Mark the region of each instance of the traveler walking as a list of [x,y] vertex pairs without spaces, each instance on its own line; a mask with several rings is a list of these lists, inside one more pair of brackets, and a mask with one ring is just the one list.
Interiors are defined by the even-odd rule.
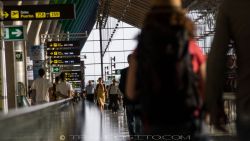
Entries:
[[100,76],[100,78],[98,78],[98,84],[96,85],[95,92],[95,96],[97,99],[97,104],[101,112],[103,112],[105,104],[105,101],[107,96],[107,92],[105,84],[104,85],[103,80]]
[[49,102],[49,95],[51,94],[48,94],[53,92],[52,89],[53,86],[51,82],[48,81],[50,80],[45,79],[45,70],[41,68],[41,69],[38,70],[39,77],[33,81],[32,85],[31,86],[32,94],[34,98],[33,97],[33,102],[31,103],[37,104],[41,104]]
[[73,90],[72,85],[68,82],[66,80],[65,72],[62,72],[60,75],[60,82],[57,86],[56,84],[56,89],[57,93],[56,93],[59,98],[58,98],[59,100],[67,98],[73,97]]
[[130,100],[136,100],[140,102],[142,108],[141,113],[141,117],[143,124],[143,134],[152,135],[167,135],[171,134],[186,135],[190,136],[192,141],[197,140],[194,136],[198,130],[199,126],[195,124],[196,119],[200,118],[199,112],[200,106],[200,96],[197,85],[198,81],[196,78],[197,74],[201,73],[201,67],[204,63],[205,59],[200,50],[193,40],[193,24],[190,19],[187,18],[184,11],[181,7],[181,0],[155,0],[153,6],[146,17],[141,33],[138,38],[138,44],[136,49],[131,58],[131,61],[128,73],[126,94]]
[[240,141],[245,141],[250,140],[250,89],[249,85],[250,81],[250,67],[249,63],[250,57],[249,52],[250,26],[250,19],[248,18],[250,15],[249,9],[250,1],[246,0],[225,0],[221,5],[217,17],[214,39],[212,45],[211,50],[208,56],[207,69],[206,96],[206,102],[208,109],[210,113],[211,119],[212,124],[219,129],[225,130],[225,123],[227,123],[227,119],[224,111],[223,98],[223,90],[224,78],[226,67],[226,62],[228,47],[231,39],[234,43],[236,52],[237,60],[237,76],[238,90],[236,96],[236,107],[237,117],[236,121],[237,133]]
[[91,79],[90,81],[89,79],[88,84],[86,87],[86,97],[88,101],[93,102],[94,102],[94,93],[95,89],[94,84],[93,86]]

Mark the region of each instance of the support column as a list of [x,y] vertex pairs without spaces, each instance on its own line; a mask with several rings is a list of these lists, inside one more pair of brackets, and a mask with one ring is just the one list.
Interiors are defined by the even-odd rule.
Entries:
[[102,42],[102,23],[103,22],[99,21],[99,28],[100,42],[100,53],[101,67],[101,76],[104,80],[103,75],[103,55]]
[[[6,72],[6,68],[5,51],[4,37],[3,32],[3,22],[0,22],[0,37],[1,41],[0,46],[0,89],[1,87],[0,94],[0,110],[4,112],[5,113],[9,112],[8,111],[7,94],[7,87]],[[3,12],[3,4],[0,0],[0,7],[1,11],[0,12]],[[3,18],[4,17],[0,17],[1,18]]]

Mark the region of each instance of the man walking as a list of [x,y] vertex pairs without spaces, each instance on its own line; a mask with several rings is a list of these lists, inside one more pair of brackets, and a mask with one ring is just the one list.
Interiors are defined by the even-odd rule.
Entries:
[[33,99],[33,103],[36,104],[41,104],[49,102],[49,93],[52,93],[53,91],[53,86],[51,82],[48,81],[50,80],[45,79],[45,70],[41,68],[38,72],[39,76],[36,80],[34,80],[31,87],[32,93],[32,94],[35,98]]
[[88,84],[86,87],[86,97],[88,101],[93,102],[94,102],[94,89],[95,89],[93,84],[92,83],[91,79],[90,81],[89,79]]

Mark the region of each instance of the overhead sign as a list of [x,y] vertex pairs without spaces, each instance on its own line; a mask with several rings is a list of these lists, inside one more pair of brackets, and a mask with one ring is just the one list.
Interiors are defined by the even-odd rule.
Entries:
[[47,50],[47,56],[73,56],[80,55],[80,50]]
[[60,71],[60,67],[53,67],[52,70],[53,73],[59,73]]
[[81,81],[82,80],[81,75],[81,71],[66,71],[65,73],[66,81]]
[[71,83],[74,90],[76,90],[80,91],[81,89],[81,84],[82,86],[81,82],[72,81],[69,83]]
[[64,65],[62,64],[66,65],[79,64],[80,64],[80,57],[69,57],[65,58],[51,58],[50,63],[51,64],[57,64],[62,65],[60,64]]
[[4,29],[4,40],[9,41],[24,40],[26,34],[24,32],[24,27],[22,26],[5,26]]
[[69,47],[73,48],[71,47],[80,47],[80,45],[79,41],[54,41],[50,42],[47,42],[47,48],[58,48]]
[[34,20],[53,19],[74,19],[75,17],[75,9],[73,4],[57,4],[53,5],[49,4],[51,5],[29,5],[11,6],[4,6],[4,10],[5,11],[1,12],[1,17],[2,15],[4,21],[23,20]]

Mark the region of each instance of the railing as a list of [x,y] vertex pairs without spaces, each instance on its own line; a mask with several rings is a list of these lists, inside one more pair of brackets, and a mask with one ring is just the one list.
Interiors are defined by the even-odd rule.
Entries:
[[65,136],[66,137],[77,129],[76,126],[76,105],[72,98],[63,100],[49,103],[35,106],[28,107],[10,111],[8,114],[0,114],[0,141],[14,141],[18,140],[27,141],[56,141],[65,140]]

